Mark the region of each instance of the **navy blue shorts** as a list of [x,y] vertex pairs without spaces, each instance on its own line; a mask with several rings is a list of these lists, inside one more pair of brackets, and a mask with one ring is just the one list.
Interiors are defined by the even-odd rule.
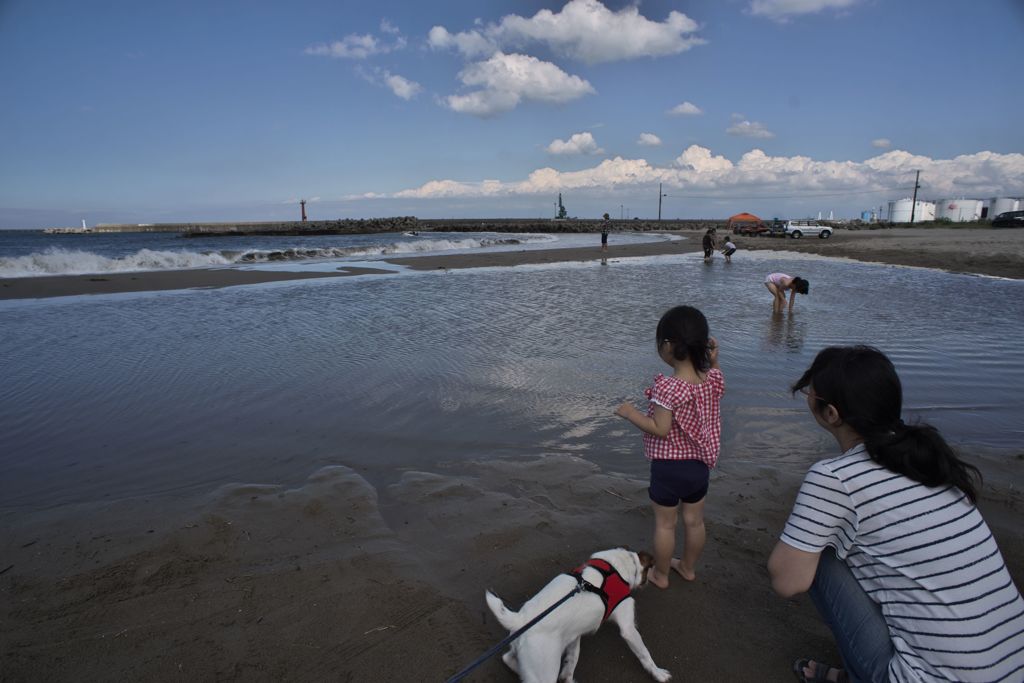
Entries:
[[668,460],[656,459],[651,460],[649,494],[651,500],[660,506],[675,507],[679,502],[688,503],[697,503],[705,497],[709,486],[709,467],[699,460]]

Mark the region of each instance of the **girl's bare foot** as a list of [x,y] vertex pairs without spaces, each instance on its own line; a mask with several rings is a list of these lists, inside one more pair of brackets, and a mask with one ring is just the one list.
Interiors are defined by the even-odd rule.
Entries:
[[662,589],[666,589],[669,585],[669,581],[668,576],[660,574],[653,565],[648,571],[648,582]]
[[671,569],[678,573],[682,578],[688,581],[694,581],[696,577],[695,573],[692,569],[688,569],[683,566],[679,558],[672,558],[670,561],[670,565]]

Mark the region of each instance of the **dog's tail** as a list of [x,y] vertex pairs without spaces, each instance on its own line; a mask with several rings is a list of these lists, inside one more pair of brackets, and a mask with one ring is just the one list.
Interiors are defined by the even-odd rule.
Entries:
[[499,598],[489,590],[485,592],[485,598],[488,606],[502,626],[510,631],[514,631],[521,627],[524,622],[518,613],[508,610],[500,598]]

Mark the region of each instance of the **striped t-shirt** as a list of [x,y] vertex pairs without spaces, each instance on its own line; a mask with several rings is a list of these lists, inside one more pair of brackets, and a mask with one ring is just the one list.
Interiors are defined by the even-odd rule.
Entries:
[[997,545],[979,511],[957,487],[930,488],[872,462],[864,446],[859,444],[839,457],[816,462],[806,476],[780,540],[797,549],[818,553],[828,546],[835,547],[837,557],[844,559],[862,588],[881,608],[896,652],[889,666],[890,681],[1024,681],[1024,601],[1009,575]]

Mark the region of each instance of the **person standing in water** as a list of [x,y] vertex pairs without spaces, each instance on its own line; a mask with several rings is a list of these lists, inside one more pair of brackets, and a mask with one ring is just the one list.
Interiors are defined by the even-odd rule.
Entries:
[[708,228],[705,233],[702,240],[702,246],[704,253],[704,263],[710,263],[715,246],[714,228]]
[[768,274],[764,283],[773,296],[773,313],[781,313],[786,302],[785,292],[790,291],[789,311],[792,312],[796,294],[798,293],[806,295],[809,291],[809,281],[802,278],[788,275],[780,272]]
[[604,213],[601,228],[601,248],[603,252],[607,252],[608,248],[608,242],[610,223],[610,217],[608,213]]
[[[649,573],[649,581],[660,588],[668,588],[670,569],[689,582],[695,579],[696,565],[705,544],[704,503],[709,484],[709,472],[716,464],[720,449],[720,401],[725,389],[724,377],[718,365],[719,346],[710,335],[707,320],[698,309],[688,306],[677,306],[664,314],[656,327],[656,344],[658,357],[675,371],[668,378],[660,373],[646,393],[650,401],[645,415],[628,402],[621,404],[615,413],[643,431],[644,454],[650,461],[649,497],[654,511],[655,525],[653,549],[656,563]],[[681,558],[673,558],[676,528],[681,507],[684,530],[684,544]]]
[[815,463],[807,473],[780,538],[767,563],[774,592],[787,599],[806,591],[836,639],[843,662],[843,670],[808,658],[796,660],[792,669],[798,680],[810,683],[857,681],[926,682],[1024,681],[1024,602],[1010,575],[991,532],[976,506],[978,469],[962,461],[934,427],[926,424],[907,425],[902,419],[902,387],[894,366],[882,352],[867,346],[825,348],[791,388],[805,395],[808,409],[818,425],[835,439],[842,454]]

